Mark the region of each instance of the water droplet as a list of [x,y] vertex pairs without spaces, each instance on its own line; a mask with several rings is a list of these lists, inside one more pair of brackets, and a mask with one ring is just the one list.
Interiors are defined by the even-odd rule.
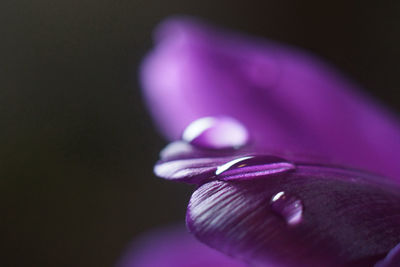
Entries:
[[169,144],[163,149],[162,149],[160,153],[160,157],[162,160],[166,160],[184,155],[187,155],[193,153],[193,147],[189,144],[185,142],[181,141],[176,141]]
[[183,140],[193,145],[209,149],[227,149],[238,148],[248,143],[249,139],[249,135],[247,129],[238,121],[232,118],[224,116],[219,116],[217,117],[206,117],[193,121],[184,131],[182,137]]
[[272,210],[280,216],[286,221],[288,225],[296,225],[301,222],[303,213],[303,205],[300,199],[282,191],[272,196],[270,204]]
[[215,173],[220,180],[247,180],[254,179],[268,175],[282,173],[295,169],[294,165],[286,160],[275,156],[263,155],[257,155],[253,156],[246,156],[235,159],[228,162],[218,167]]

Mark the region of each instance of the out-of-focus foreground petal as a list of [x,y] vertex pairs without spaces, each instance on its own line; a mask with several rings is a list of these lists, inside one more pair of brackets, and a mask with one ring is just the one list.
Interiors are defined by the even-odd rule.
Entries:
[[186,228],[183,226],[166,227],[146,234],[134,242],[134,244],[130,247],[117,265],[117,267],[206,267],[245,267],[246,265],[202,244],[187,232]]
[[[383,178],[357,171],[330,166],[297,164],[295,170],[250,180],[214,180],[201,185],[193,194],[188,207],[187,224],[191,232],[202,242],[227,254],[256,266],[265,266],[269,264],[298,267],[311,266],[373,266],[400,242],[400,188]],[[388,263],[392,256],[388,255]]]
[[[288,150],[293,152],[318,154],[348,165],[394,177],[400,178],[400,127],[396,118],[373,101],[358,91],[358,89],[330,68],[313,57],[295,49],[270,42],[220,31],[190,19],[172,19],[162,24],[156,32],[156,46],[143,63],[141,76],[144,93],[154,118],[164,134],[170,139],[175,140],[179,138],[188,124],[201,117],[226,115],[237,119],[248,128],[255,148],[274,151]],[[239,141],[246,137],[241,135]]]

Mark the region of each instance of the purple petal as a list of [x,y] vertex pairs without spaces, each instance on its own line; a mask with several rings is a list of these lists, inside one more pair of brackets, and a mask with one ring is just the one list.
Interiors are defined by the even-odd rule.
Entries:
[[145,235],[134,243],[127,251],[117,265],[119,267],[206,267],[245,267],[246,265],[202,244],[191,235],[187,231],[183,226],[160,229]]
[[154,171],[157,176],[170,180],[173,180],[190,183],[199,184],[211,179],[215,176],[215,173],[219,165],[223,164],[228,161],[233,160],[230,156],[229,158],[197,158],[187,159],[168,161],[162,161],[158,162],[154,168]]
[[202,242],[227,254],[257,266],[274,263],[278,266],[372,266],[381,259],[395,246],[400,242],[400,189],[383,178],[351,170],[325,166],[305,165],[296,165],[296,170],[276,176],[267,176],[263,179],[234,181],[213,181],[200,186],[193,194],[188,208],[187,223],[190,230]]
[[144,62],[142,70],[142,82],[145,95],[152,113],[163,133],[173,140],[178,139],[188,124],[197,119],[209,116],[230,116],[243,123],[249,131],[255,148],[272,151],[285,149],[297,153],[306,154],[312,152],[355,167],[372,171],[400,179],[400,165],[398,161],[400,150],[400,127],[398,121],[383,108],[361,93],[350,83],[333,70],[313,57],[295,49],[274,43],[215,30],[198,22],[183,19],[166,21],[156,32],[157,46]]
[[174,142],[167,146],[161,153],[161,160],[155,165],[154,170],[156,175],[165,179],[188,183],[199,184],[210,181],[214,179],[225,180],[250,180],[264,177],[266,175],[275,175],[285,173],[295,169],[294,164],[280,157],[268,155],[258,155],[246,150],[239,150],[235,151],[229,150],[216,151],[212,150],[205,150],[183,142]]

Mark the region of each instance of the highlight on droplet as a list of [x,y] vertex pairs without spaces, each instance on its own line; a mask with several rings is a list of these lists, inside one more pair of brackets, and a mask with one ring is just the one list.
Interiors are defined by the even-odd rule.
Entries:
[[268,155],[248,155],[250,156],[245,156],[234,159],[218,167],[215,173],[220,180],[245,180],[258,179],[265,176],[275,174],[281,173],[285,173],[295,169],[295,165],[282,158],[274,156]]

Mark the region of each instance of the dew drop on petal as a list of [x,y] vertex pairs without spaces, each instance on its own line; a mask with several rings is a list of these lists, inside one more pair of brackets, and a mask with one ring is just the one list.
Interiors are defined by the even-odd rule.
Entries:
[[282,158],[274,156],[266,155],[254,155],[252,156],[246,156],[235,159],[228,162],[218,167],[215,173],[220,180],[247,180],[262,177],[273,174],[282,173],[295,169],[295,165]]
[[241,147],[247,144],[249,140],[249,135],[247,129],[238,121],[230,117],[222,116],[218,116],[216,117],[204,117],[196,120],[189,124],[183,133],[182,140],[199,147],[210,149],[233,149]]
[[271,209],[277,214],[282,217],[286,221],[288,225],[296,225],[302,221],[303,211],[303,205],[301,200],[283,191],[281,191],[273,196],[270,201]]

